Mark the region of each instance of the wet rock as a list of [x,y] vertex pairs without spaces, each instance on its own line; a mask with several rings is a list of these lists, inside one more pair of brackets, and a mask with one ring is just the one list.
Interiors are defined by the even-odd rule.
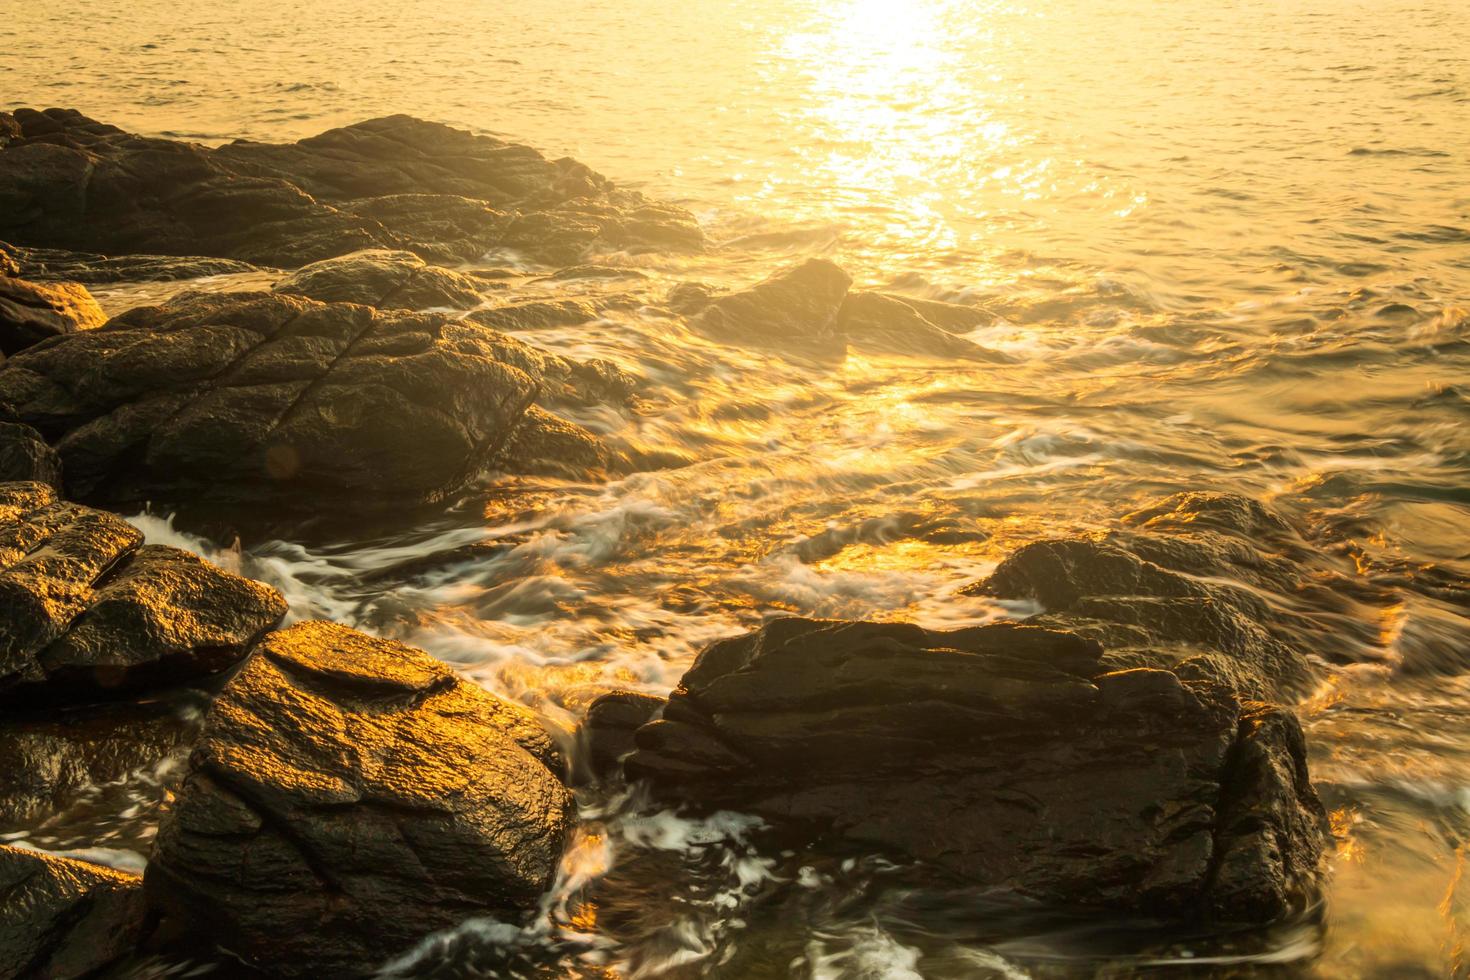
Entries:
[[148,922],[139,876],[107,868],[5,845],[0,848],[0,975],[16,978],[75,978],[93,975],[131,955],[146,934]]
[[0,277],[0,352],[9,357],[48,338],[95,328],[105,322],[105,315],[85,287],[72,283],[43,285],[8,276]]
[[539,362],[510,337],[442,314],[384,313],[353,304],[324,304],[280,293],[189,294],[161,307],[137,308],[96,329],[21,355],[0,366],[0,399],[51,441],[61,458],[69,497],[117,505],[164,499],[256,506],[382,508],[438,500],[462,487],[505,445],[524,412],[540,392],[541,381],[505,359],[514,355],[523,366]]
[[0,831],[19,830],[73,803],[86,788],[120,780],[127,774],[162,761],[184,741],[190,726],[170,707],[115,704],[61,712],[53,708],[19,717],[12,709],[0,727],[0,758],[7,760],[0,772]]
[[705,310],[714,300],[718,294],[716,290],[704,283],[694,282],[685,282],[674,285],[667,293],[664,302],[667,307],[674,312],[686,316],[694,316]]
[[997,318],[990,311],[977,307],[918,298],[906,295],[882,293],[884,298],[900,302],[918,312],[924,319],[948,332],[959,334],[968,333],[979,327],[992,323]]
[[15,277],[21,275],[21,267],[14,253],[14,248],[0,241],[0,277]]
[[474,312],[466,318],[494,329],[511,331],[542,329],[554,327],[579,325],[595,320],[601,315],[595,305],[587,302],[571,300],[522,302]]
[[88,700],[160,685],[174,685],[221,670],[238,661],[260,635],[277,624],[285,613],[285,602],[273,589],[223,571],[186,552],[162,546],[143,546],[140,531],[112,514],[59,500],[52,488],[36,483],[0,483],[0,696],[8,700]]
[[841,357],[847,349],[838,318],[852,280],[842,269],[827,260],[811,259],[798,266],[780,272],[747,289],[716,298],[690,321],[693,328],[716,340],[734,344],[783,349],[823,357]]
[[18,270],[16,274],[40,281],[60,280],[86,284],[105,284],[123,282],[158,282],[262,272],[254,265],[233,260],[198,256],[138,255],[105,256],[99,253],[75,252],[59,249],[21,248],[0,243],[0,257],[8,251]]
[[839,314],[838,327],[852,347],[873,352],[925,355],[995,362],[1009,362],[1011,358],[955,335],[925,317],[915,305],[907,300],[874,292],[856,292],[848,295]]
[[18,423],[0,422],[0,482],[23,481],[43,483],[58,489],[61,485],[61,465],[60,458],[35,429]]
[[653,720],[665,705],[665,699],[632,691],[615,691],[597,698],[590,706],[579,730],[579,743],[585,752],[590,775],[602,775],[616,771],[622,759],[635,750],[634,734],[639,728]]
[[647,201],[570,159],[549,160],[530,148],[403,116],[377,118],[286,145],[240,141],[215,148],[130,134],[68,110],[18,110],[0,116],[0,236],[22,246],[111,254],[205,255],[289,268],[367,248],[405,249],[435,261],[476,260],[495,248],[519,251],[536,260],[569,265],[596,248],[689,250],[702,247],[702,235],[689,212]]
[[472,309],[480,305],[482,297],[473,280],[452,271],[431,266],[412,253],[386,250],[367,250],[310,264],[275,285],[275,291],[328,302],[351,302],[385,309],[395,308],[416,310],[434,308]]
[[530,913],[555,874],[573,804],[559,777],[561,765],[549,738],[529,712],[470,685],[424,652],[328,623],[304,623],[267,637],[245,669],[228,684],[210,712],[175,807],[163,825],[146,878],[149,897],[163,913],[168,933],[206,940],[274,976],[362,976],[429,933],[483,913],[514,921]]
[[533,405],[523,416],[512,437],[495,461],[504,467],[530,476],[544,476],[572,480],[604,478],[622,462],[597,436],[584,427],[556,416]]
[[1035,621],[1092,635],[1109,647],[1111,665],[1165,667],[1224,679],[1245,696],[1272,698],[1305,695],[1318,677],[1308,655],[1324,655],[1323,634],[1349,636],[1363,618],[1353,603],[1377,598],[1340,573],[1321,565],[1321,553],[1308,548],[1285,519],[1250,498],[1218,492],[1189,492],[1123,517],[1122,527],[1106,535],[1041,541],[1023,546],[1001,563],[990,577],[965,591],[1008,599],[1033,599],[1046,609]]
[[1307,778],[1300,729],[1289,711],[1239,700],[1223,685],[1155,669],[1107,671],[1097,642],[1066,632],[1010,623],[944,632],[903,624],[841,623],[788,619],[704,649],[660,717],[638,728],[626,774],[646,780],[658,795],[708,808],[732,808],[918,858],[960,877],[1048,902],[1146,911],[1174,918],[1258,923],[1290,915],[1313,900],[1324,839],[1323,811]]

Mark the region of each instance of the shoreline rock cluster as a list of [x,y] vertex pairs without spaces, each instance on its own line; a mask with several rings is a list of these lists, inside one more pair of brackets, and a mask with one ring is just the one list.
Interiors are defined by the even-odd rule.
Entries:
[[[591,322],[596,306],[576,299],[486,307],[486,279],[441,267],[510,247],[549,264],[584,263],[593,249],[702,249],[704,240],[689,213],[620,189],[578,163],[400,115],[343,128],[286,146],[239,142],[214,148],[134,136],[66,110],[0,114],[0,239],[0,352],[0,533],[0,742],[18,762],[0,784],[0,820],[13,827],[59,806],[73,790],[184,746],[190,760],[142,877],[0,844],[0,971],[9,976],[86,976],[152,953],[232,957],[269,976],[365,976],[427,934],[484,914],[524,922],[553,881],[575,817],[569,761],[533,712],[483,691],[422,651],[323,621],[278,628],[288,610],[278,592],[144,537],[112,510],[150,500],[278,510],[392,508],[446,501],[487,467],[588,479],[655,463],[556,414],[573,406],[631,404],[642,381],[609,362],[561,358],[504,332]],[[1256,502],[1226,494],[1183,494],[1124,518],[1111,536],[1040,541],[1018,549],[973,591],[1045,606],[1031,621],[940,632],[911,624],[783,619],[705,648],[668,699],[620,691],[590,705],[580,739],[597,779],[639,782],[664,804],[752,812],[816,841],[904,856],[940,873],[1038,901],[1242,927],[1300,915],[1317,901],[1326,831],[1291,702],[1313,683],[1310,613],[1287,617],[1258,594],[1310,589],[1291,524]],[[965,336],[988,321],[983,311],[861,290],[834,264],[814,259],[740,291],[677,286],[664,305],[706,337],[825,360],[856,350],[1004,361]],[[250,273],[258,263],[288,268],[268,290],[183,294],[106,320],[79,282]],[[211,701],[199,730],[184,732],[139,704],[181,686],[206,689]],[[585,263],[563,270],[568,278],[605,275]]]

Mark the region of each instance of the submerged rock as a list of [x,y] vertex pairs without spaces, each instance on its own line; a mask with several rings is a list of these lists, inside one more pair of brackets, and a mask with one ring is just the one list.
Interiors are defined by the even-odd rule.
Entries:
[[107,318],[85,287],[72,283],[43,285],[8,276],[0,276],[0,354],[13,355],[46,339],[100,326]]
[[750,346],[773,346],[825,357],[842,357],[847,347],[838,325],[838,317],[852,280],[843,270],[828,260],[811,259],[798,266],[775,274],[752,287],[711,300],[690,322],[696,330],[716,340]]
[[527,147],[400,115],[374,119],[285,145],[237,141],[217,148],[134,135],[68,110],[18,110],[0,115],[0,236],[19,245],[119,255],[138,253],[216,256],[262,265],[293,267],[367,248],[405,249],[435,260],[476,260],[492,249],[510,249],[559,265],[577,261],[592,248],[689,250],[702,247],[702,234],[689,212],[645,200],[570,159],[549,160]]
[[164,546],[144,546],[141,532],[112,514],[59,500],[53,488],[35,483],[0,483],[0,699],[88,700],[155,686],[169,686],[220,671],[238,661],[261,634],[277,625],[286,612],[285,602],[274,589],[223,571],[186,552]]
[[874,352],[924,355],[1006,363],[1010,358],[953,334],[926,317],[915,303],[905,299],[874,292],[856,292],[848,295],[839,314],[839,328],[853,347]]
[[457,678],[447,667],[421,651],[328,623],[304,623],[268,637],[242,672],[227,685],[208,716],[185,783],[161,831],[145,883],[171,934],[210,943],[275,976],[362,976],[432,932],[481,914],[519,920],[533,909],[555,874],[571,815],[572,799],[560,780],[561,763],[546,733],[530,713]]
[[274,286],[275,291],[328,302],[351,302],[385,309],[394,308],[415,310],[433,308],[473,309],[483,301],[473,279],[452,271],[431,266],[409,251],[365,250],[307,265]]
[[119,780],[133,772],[160,763],[186,739],[190,725],[172,707],[155,705],[140,706],[123,703],[66,711],[51,709],[17,716],[12,709],[0,726],[0,757],[6,761],[0,772],[0,833],[24,828],[74,803],[86,789]]
[[966,589],[967,593],[1038,601],[1046,611],[1031,621],[1094,636],[1107,646],[1112,667],[1153,666],[1225,681],[1244,696],[1274,698],[1305,695],[1319,676],[1309,656],[1328,656],[1324,635],[1348,641],[1364,619],[1354,602],[1382,602],[1384,598],[1323,563],[1321,553],[1307,547],[1287,521],[1258,502],[1236,494],[1189,491],[1122,518],[1122,527],[1101,537],[1077,537],[1038,541],[1022,547],[1002,562],[989,578]]
[[579,729],[579,743],[587,754],[588,770],[596,775],[615,771],[621,760],[635,749],[634,734],[639,728],[653,720],[665,705],[665,699],[632,691],[615,691],[597,698],[589,707],[588,712]]
[[681,283],[669,291],[664,301],[669,310],[690,317],[690,324],[699,332],[724,343],[771,348],[822,358],[841,358],[849,346],[868,352],[1007,362],[1012,359],[954,334],[972,329],[988,318],[982,310],[867,291],[849,292],[852,280],[843,270],[828,260],[811,259],[798,266],[786,269],[747,289],[719,296],[703,283]]
[[0,400],[47,438],[61,457],[68,496],[117,506],[161,499],[259,506],[380,508],[435,501],[461,488],[509,444],[533,401],[555,402],[578,391],[605,388],[608,372],[544,353],[488,328],[442,314],[386,313],[353,304],[326,304],[276,293],[189,294],[165,306],[138,308],[111,320],[107,325],[18,356],[0,366]]
[[6,845],[0,847],[0,975],[13,978],[76,978],[94,975],[131,955],[146,934],[148,922],[139,876],[107,868]]
[[787,619],[704,649],[658,718],[638,728],[624,769],[664,798],[744,811],[922,859],[961,877],[1049,902],[1145,911],[1176,918],[1261,923],[1299,911],[1315,898],[1325,815],[1307,778],[1301,730],[1289,711],[1239,700],[1223,685],[1152,669],[1108,671],[1100,644],[1071,633],[1010,623],[943,632],[903,624],[845,623]]

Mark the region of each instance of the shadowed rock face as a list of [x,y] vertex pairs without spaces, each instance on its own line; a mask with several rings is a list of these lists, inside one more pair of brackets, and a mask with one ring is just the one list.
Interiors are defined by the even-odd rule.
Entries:
[[963,877],[1053,902],[1150,911],[1177,918],[1263,923],[1302,909],[1314,895],[1323,840],[1323,813],[1307,778],[1300,729],[1289,711],[1237,699],[1223,686],[1150,668],[1108,673],[1098,643],[1070,633],[1011,623],[939,633],[907,624],[839,623],[789,619],[707,648],[684,677],[660,718],[638,728],[624,769],[666,798],[749,811],[921,858]]
[[0,844],[0,975],[16,978],[73,978],[89,976],[131,955],[145,933],[147,922],[140,877],[111,869]]
[[237,142],[216,148],[133,135],[67,110],[0,112],[0,236],[19,245],[121,255],[135,253],[221,257],[290,268],[366,248],[401,248],[438,261],[476,260],[491,249],[513,249],[541,261],[570,264],[595,247],[686,250],[702,248],[702,235],[689,212],[648,201],[635,192],[621,190],[573,159],[548,160],[530,148],[399,115],[375,119],[286,145]]
[[555,873],[571,814],[572,799],[560,781],[561,761],[532,714],[465,682],[424,652],[327,623],[304,623],[267,637],[245,669],[228,684],[211,710],[174,809],[161,829],[146,887],[173,930],[219,946],[276,976],[363,976],[428,933],[482,913],[518,919],[533,909]]
[[42,483],[59,488],[61,484],[61,467],[60,458],[35,429],[18,423],[0,422],[0,482],[21,481]]
[[1318,677],[1308,655],[1334,659],[1325,641],[1351,646],[1353,633],[1375,620],[1355,609],[1355,603],[1390,604],[1394,598],[1325,563],[1319,550],[1309,548],[1285,519],[1258,502],[1233,494],[1189,491],[1124,517],[1121,528],[1102,537],[1044,540],[1024,546],[1002,562],[991,576],[966,591],[1009,599],[1035,599],[1047,610],[1032,622],[1073,630],[1097,638],[1108,648],[1110,666],[1158,666],[1225,681],[1245,696],[1277,698],[1305,695]]
[[483,299],[473,279],[455,272],[430,266],[411,252],[368,250],[307,265],[274,286],[275,291],[328,302],[351,302],[380,308],[421,309],[440,307],[474,309]]
[[354,304],[325,304],[277,293],[189,294],[165,307],[141,307],[113,319],[104,328],[75,335],[9,360],[0,369],[0,402],[12,405],[14,416],[44,434],[61,456],[68,495],[78,499],[117,504],[159,499],[285,506],[374,508],[437,500],[459,489],[506,446],[537,396],[554,401],[598,372],[528,347],[485,327],[439,314],[382,313]]
[[88,700],[156,685],[169,686],[220,671],[238,661],[261,634],[276,625],[286,612],[285,602],[273,589],[223,571],[186,552],[162,546],[143,546],[140,531],[114,515],[59,500],[52,488],[36,483],[0,483],[0,699]]
[[96,253],[49,249],[25,248],[0,241],[0,270],[9,261],[16,271],[12,274],[43,282],[62,281],[89,284],[168,281],[257,272],[262,271],[247,263],[232,260],[197,256],[135,255],[112,257]]
[[7,276],[0,276],[0,353],[10,356],[49,338],[100,326],[107,318],[85,287],[72,283],[43,285]]

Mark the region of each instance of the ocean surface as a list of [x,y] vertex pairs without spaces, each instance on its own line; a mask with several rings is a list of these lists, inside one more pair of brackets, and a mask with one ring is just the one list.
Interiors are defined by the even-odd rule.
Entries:
[[[397,111],[526,142],[695,211],[718,247],[697,258],[602,256],[638,266],[654,287],[690,279],[737,287],[809,255],[836,259],[860,284],[986,307],[995,316],[970,338],[1017,357],[1004,367],[856,355],[829,369],[713,345],[634,308],[589,329],[539,330],[526,340],[578,356],[608,356],[651,381],[637,417],[588,411],[581,424],[694,462],[594,486],[490,475],[449,513],[405,527],[309,528],[279,540],[212,541],[156,512],[134,518],[156,540],[183,544],[280,586],[298,618],[324,616],[417,644],[569,728],[595,695],[615,685],[665,694],[704,643],[782,614],[915,620],[937,628],[984,622],[1024,611],[956,594],[1019,543],[1044,534],[1087,531],[1170,491],[1225,488],[1264,500],[1299,523],[1327,556],[1368,566],[1470,571],[1470,11],[1463,0],[1061,0],[1018,2],[823,0],[544,2],[106,0],[52,4],[0,0],[0,106],[69,106],[129,130],[199,141],[286,140]],[[1106,917],[1070,923],[991,917],[974,897],[888,884],[895,870],[878,859],[835,865],[760,849],[738,813],[698,821],[593,798],[558,892],[529,930],[479,919],[426,943],[398,972],[442,976],[1114,977],[1137,974],[1189,977],[1466,978],[1470,965],[1470,620],[1464,607],[1407,586],[1398,605],[1373,612],[1371,642],[1323,633],[1328,682],[1302,706],[1315,777],[1338,835],[1326,905],[1315,918],[1258,936],[1157,939]],[[33,844],[141,862],[179,761],[172,758],[29,831]],[[96,288],[112,312],[197,283]],[[573,899],[592,879],[624,909],[613,923]],[[501,543],[473,562],[404,563],[481,540]],[[827,531],[848,545],[820,560],[800,543]],[[501,296],[546,295],[525,271]],[[750,899],[780,887],[779,915]],[[557,290],[608,291],[619,285],[583,281]]]

